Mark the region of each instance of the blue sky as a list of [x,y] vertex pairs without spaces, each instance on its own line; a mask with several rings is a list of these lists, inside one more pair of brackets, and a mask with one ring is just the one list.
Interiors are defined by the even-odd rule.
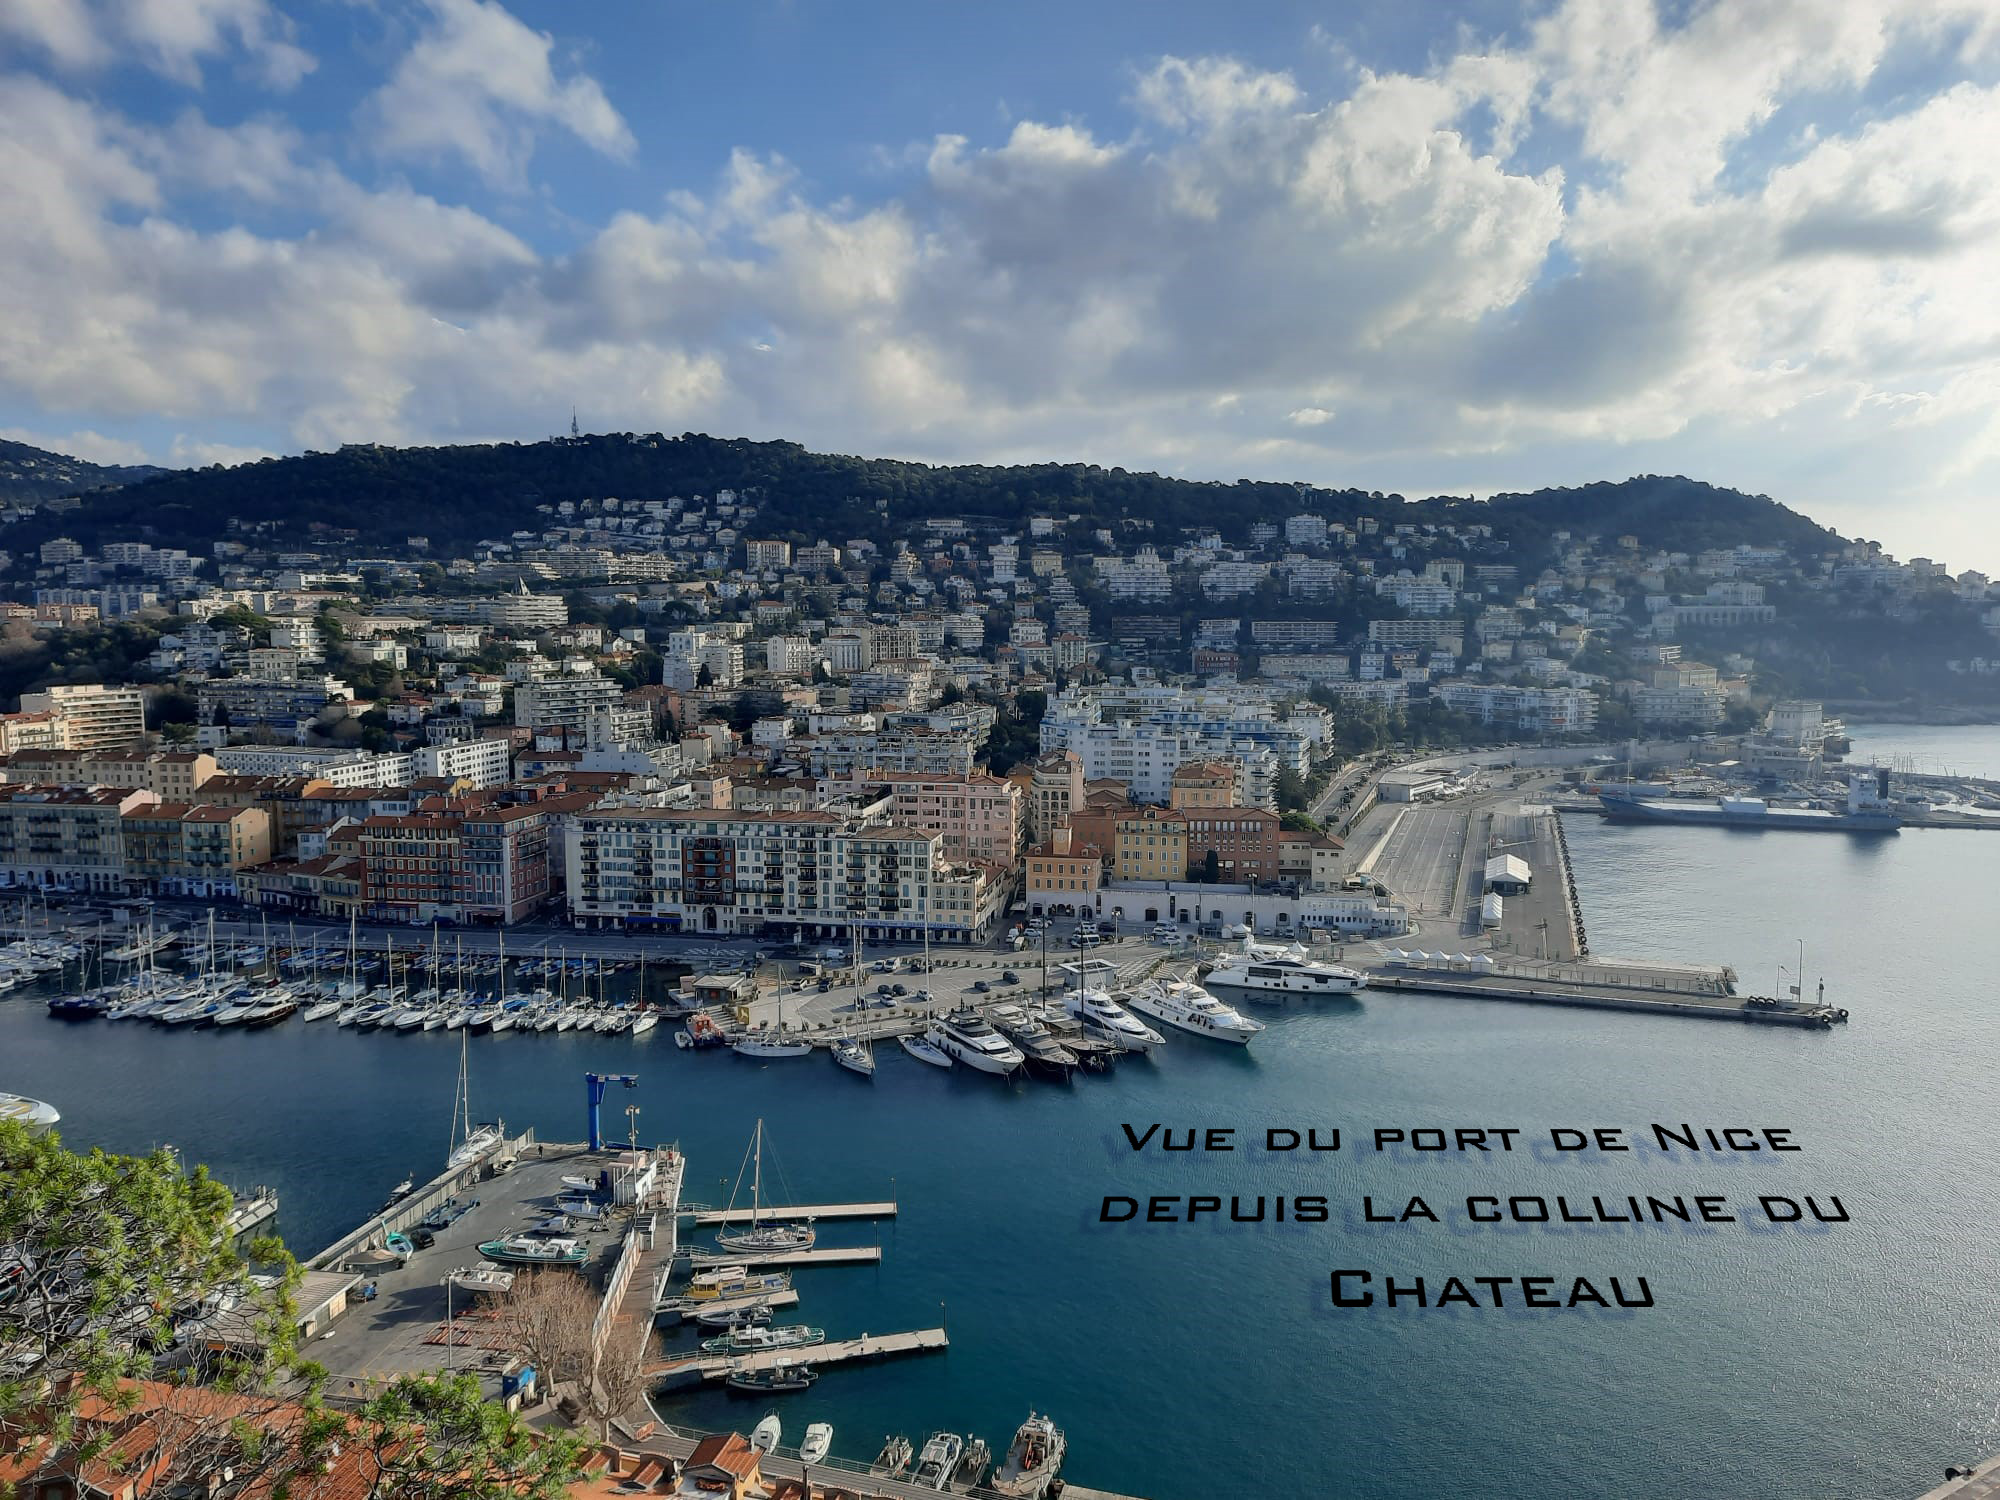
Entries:
[[2000,572],[2000,342],[1998,0],[1777,0],[1751,5],[1554,0],[1541,4],[688,5],[655,0],[0,0],[0,434],[105,459],[221,463],[349,441],[421,442],[540,437],[565,425],[572,402],[596,430],[706,430],[938,461],[1081,459],[1204,476],[1292,478],[1408,493],[1480,493],[1671,471],[1768,493],[1897,551]]

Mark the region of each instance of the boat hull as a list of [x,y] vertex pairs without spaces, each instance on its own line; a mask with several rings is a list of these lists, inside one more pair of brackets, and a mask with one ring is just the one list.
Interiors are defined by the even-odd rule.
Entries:
[[1841,832],[1878,835],[1899,833],[1902,819],[1892,813],[1844,813],[1804,808],[1766,808],[1761,811],[1733,812],[1716,803],[1692,803],[1685,805],[1620,798],[1604,797],[1599,804],[1604,817],[1616,821],[1726,827],[1749,830]]

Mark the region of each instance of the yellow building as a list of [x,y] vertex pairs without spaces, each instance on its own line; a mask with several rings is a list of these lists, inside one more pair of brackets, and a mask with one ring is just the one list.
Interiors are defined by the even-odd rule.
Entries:
[[1077,844],[1069,827],[1057,828],[1049,841],[1032,847],[1024,858],[1024,900],[1031,915],[1042,915],[1060,908],[1073,908],[1092,905],[1094,893],[1103,883],[1105,871],[1102,851],[1094,844]]
[[1239,765],[1228,761],[1207,760],[1184,763],[1174,771],[1170,788],[1169,807],[1176,809],[1223,808],[1238,806]]
[[1188,835],[1184,816],[1179,811],[1145,805],[1120,814],[1114,820],[1113,875],[1120,880],[1185,880],[1188,872]]

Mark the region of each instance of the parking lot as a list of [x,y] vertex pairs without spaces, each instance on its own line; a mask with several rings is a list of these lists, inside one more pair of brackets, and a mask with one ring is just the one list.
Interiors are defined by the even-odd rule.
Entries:
[[[595,1177],[604,1158],[578,1148],[542,1157],[523,1155],[511,1173],[481,1181],[459,1196],[462,1203],[477,1197],[479,1204],[437,1235],[435,1244],[399,1265],[392,1262],[368,1269],[363,1277],[377,1288],[373,1300],[364,1300],[361,1286],[350,1293],[349,1308],[311,1348],[308,1355],[328,1368],[330,1395],[356,1396],[367,1384],[411,1373],[453,1369],[479,1371],[496,1393],[504,1360],[479,1344],[477,1297],[445,1284],[452,1270],[480,1265],[479,1244],[515,1233],[552,1211],[566,1175]],[[622,1218],[575,1233],[589,1253],[584,1272],[600,1283],[617,1248]],[[445,1341],[449,1332],[461,1340],[457,1345]]]

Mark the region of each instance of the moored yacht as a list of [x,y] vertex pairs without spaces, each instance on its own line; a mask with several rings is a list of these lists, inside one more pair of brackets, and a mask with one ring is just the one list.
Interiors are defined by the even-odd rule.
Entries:
[[1126,994],[1125,1003],[1132,1009],[1188,1033],[1245,1046],[1265,1025],[1242,1015],[1197,984],[1181,979],[1154,979]]
[[1301,945],[1260,943],[1248,937],[1240,950],[1223,955],[1205,980],[1208,986],[1224,985],[1267,994],[1304,995],[1349,993],[1365,986],[1366,976],[1356,969],[1313,959]]
[[1148,1051],[1163,1044],[1164,1038],[1131,1014],[1106,991],[1086,988],[1065,992],[1064,1007],[1082,1022],[1086,1031],[1095,1033],[1127,1051]]
[[1009,1005],[996,1008],[989,1013],[994,1026],[1020,1049],[1029,1070],[1050,1077],[1067,1077],[1079,1062],[1077,1054],[1061,1042],[1049,1028],[1040,1021],[1017,1007]]
[[1010,1075],[1026,1065],[1023,1053],[1004,1037],[983,1017],[969,1008],[962,1008],[946,1015],[933,1024],[926,1037],[932,1046],[954,1060],[982,1072],[1003,1076]]

